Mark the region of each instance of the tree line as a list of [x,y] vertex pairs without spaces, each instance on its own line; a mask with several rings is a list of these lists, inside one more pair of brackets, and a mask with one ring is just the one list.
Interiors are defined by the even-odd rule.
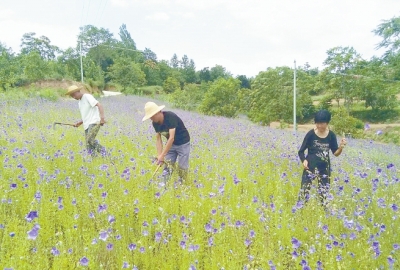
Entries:
[[[111,84],[127,94],[138,94],[140,89],[145,86],[162,86],[164,92],[175,106],[201,112],[207,114],[234,117],[241,113],[246,114],[252,121],[267,125],[273,121],[283,121],[291,123],[293,114],[293,68],[285,66],[266,69],[254,77],[248,78],[244,75],[233,76],[225,67],[218,65],[197,69],[194,60],[185,55],[181,59],[175,53],[170,60],[158,60],[155,52],[148,48],[139,50],[124,23],[119,29],[118,39],[109,30],[91,25],[81,27],[77,40],[76,47],[63,50],[56,46],[45,36],[38,37],[32,32],[24,34],[21,40],[21,51],[17,54],[0,42],[0,91],[13,91],[16,87],[47,79],[67,79],[81,81],[81,54],[84,82],[103,90]],[[299,122],[309,119],[317,109],[328,108],[336,103],[342,102],[345,109],[349,112],[353,104],[357,103],[374,112],[392,110],[398,106],[397,97],[400,76],[400,17],[394,17],[379,24],[373,32],[382,39],[376,48],[385,48],[386,52],[380,57],[373,57],[369,60],[363,59],[353,47],[338,46],[328,50],[323,69],[313,68],[307,64],[296,69],[297,78],[296,82],[297,94],[296,114]],[[312,99],[320,96],[318,106]]]

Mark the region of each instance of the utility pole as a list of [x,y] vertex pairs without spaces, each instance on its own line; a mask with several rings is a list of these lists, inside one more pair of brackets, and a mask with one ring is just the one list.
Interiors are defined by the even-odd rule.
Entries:
[[82,43],[80,40],[80,63],[81,75],[81,79],[82,85],[84,81],[83,78],[83,70],[82,55]]
[[294,60],[294,76],[293,87],[294,85],[293,94],[293,129],[296,134],[297,129],[296,116],[296,60]]

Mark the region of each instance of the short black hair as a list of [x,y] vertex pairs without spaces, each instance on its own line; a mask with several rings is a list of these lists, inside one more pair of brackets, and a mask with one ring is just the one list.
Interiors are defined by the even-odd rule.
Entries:
[[329,123],[331,119],[331,113],[329,111],[325,110],[320,110],[315,114],[314,121],[316,123]]

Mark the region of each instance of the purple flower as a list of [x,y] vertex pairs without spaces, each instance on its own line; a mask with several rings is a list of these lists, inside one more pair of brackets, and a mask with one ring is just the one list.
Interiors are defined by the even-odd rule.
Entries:
[[113,248],[113,244],[112,243],[108,243],[107,246],[107,250],[112,250]]
[[122,267],[122,268],[126,269],[124,268],[129,268],[129,263],[124,261]]
[[394,245],[393,243],[393,249],[396,250],[400,250],[400,244],[395,243]]
[[106,211],[107,207],[107,205],[105,204],[101,205],[99,205],[98,209],[98,213],[100,213]]
[[52,247],[51,252],[52,255],[57,256],[61,253],[60,252],[56,247]]
[[300,247],[301,245],[301,241],[300,241],[297,239],[293,237],[292,238],[291,242],[294,249],[296,249]]
[[25,219],[29,222],[30,222],[36,218],[38,218],[37,211],[31,211],[26,215]]
[[250,230],[249,235],[252,239],[253,238],[255,237],[255,233],[254,230]]
[[37,224],[35,224],[32,229],[33,230],[31,230],[27,232],[28,236],[28,239],[33,240],[35,240],[37,238],[39,229],[41,227]]
[[140,252],[143,253],[145,252],[145,248],[144,247],[140,247]]
[[376,135],[382,135],[384,133],[380,130],[378,130],[377,132],[376,130]]
[[80,264],[83,266],[88,266],[89,261],[86,257],[82,257],[80,260]]
[[13,189],[17,188],[17,184],[13,183],[11,185],[10,183],[10,188]]
[[233,177],[234,184],[236,185],[241,181],[237,178],[236,173]]
[[108,218],[108,222],[111,223],[115,222],[115,217],[111,215],[109,215]]
[[208,222],[205,226],[205,231],[209,233],[212,232],[212,227]]
[[101,165],[99,169],[104,171],[108,169],[108,165],[104,164],[102,165]]
[[180,247],[183,249],[187,248],[186,247],[186,242],[182,240],[180,243]]
[[370,125],[367,123],[365,123],[364,128],[364,130],[369,130],[370,129]]
[[161,232],[157,232],[155,235],[155,241],[158,242],[160,241],[162,237],[162,233]]
[[136,249],[137,246],[135,246],[137,245],[132,243],[128,245],[128,248],[130,251],[134,251],[132,250]]
[[99,239],[103,241],[106,241],[109,236],[107,231],[101,231],[99,234]]
[[392,206],[391,207],[393,211],[398,211],[399,208],[398,207],[396,204],[392,204]]
[[10,238],[11,237],[14,237],[16,235],[14,234],[16,233],[13,232],[9,233]]
[[251,245],[252,243],[252,241],[246,238],[246,240],[244,242],[245,246],[247,247]]
[[208,240],[208,245],[209,247],[214,245],[214,241],[213,237],[210,237]]
[[244,223],[239,220],[237,222],[236,220],[235,226],[238,228],[244,225]]
[[392,267],[395,261],[395,259],[394,259],[390,256],[386,259],[388,260],[388,264]]

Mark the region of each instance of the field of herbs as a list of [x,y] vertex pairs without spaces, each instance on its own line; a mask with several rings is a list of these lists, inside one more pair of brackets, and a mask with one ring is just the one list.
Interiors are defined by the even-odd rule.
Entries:
[[105,109],[107,123],[101,128],[97,138],[107,149],[111,156],[90,158],[86,153],[83,128],[60,126],[53,129],[53,122],[73,123],[80,119],[77,101],[70,99],[54,102],[37,99],[0,103],[0,155],[3,165],[0,169],[0,269],[305,269],[400,269],[400,184],[398,167],[400,163],[400,147],[367,141],[350,139],[341,157],[332,157],[332,186],[326,211],[319,205],[315,191],[308,205],[296,204],[302,170],[297,151],[305,134],[273,129],[256,125],[241,119],[230,119],[204,116],[167,107],[182,118],[191,135],[192,148],[189,180],[180,186],[175,176],[165,184],[160,176],[161,172],[152,177],[155,167],[151,160],[156,154],[154,132],[150,122],[142,122],[144,104],[148,99],[129,96],[116,96],[99,99]]

